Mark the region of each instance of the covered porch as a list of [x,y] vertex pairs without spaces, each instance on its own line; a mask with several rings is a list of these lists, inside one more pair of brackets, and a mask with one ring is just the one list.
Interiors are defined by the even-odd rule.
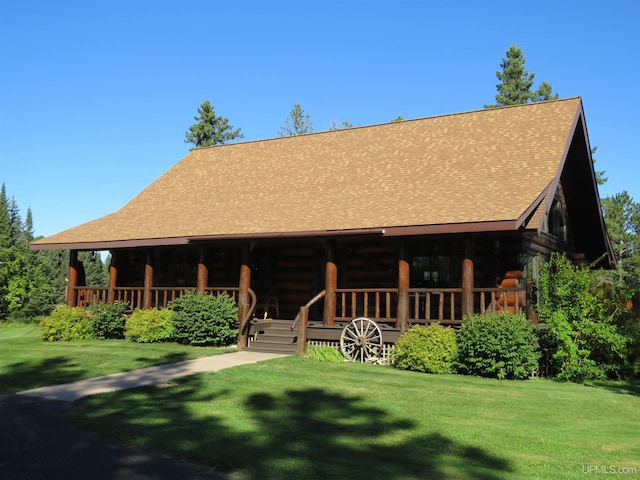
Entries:
[[355,238],[290,239],[275,241],[230,243],[222,246],[206,242],[172,247],[113,249],[107,286],[80,285],[82,268],[75,250],[70,256],[67,304],[74,306],[87,306],[92,303],[128,302],[131,309],[167,307],[170,301],[190,290],[213,294],[225,293],[233,297],[239,308],[239,348],[258,348],[257,338],[274,325],[273,320],[286,320],[289,325],[289,348],[302,348],[312,341],[337,341],[344,324],[357,317],[371,318],[383,331],[385,342],[394,343],[402,331],[416,324],[427,325],[434,322],[457,327],[466,316],[494,311],[524,312],[533,319],[533,304],[529,299],[527,281],[522,271],[522,240],[516,237],[477,236],[461,235],[388,239],[379,237]]

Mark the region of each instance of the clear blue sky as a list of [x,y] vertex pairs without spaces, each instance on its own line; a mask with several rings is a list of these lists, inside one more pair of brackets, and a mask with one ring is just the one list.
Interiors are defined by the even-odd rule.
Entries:
[[274,137],[295,103],[301,104],[318,131],[328,129],[332,121],[363,125],[387,122],[401,115],[406,119],[479,109],[495,101],[496,73],[510,43],[523,48],[528,71],[536,74],[534,88],[546,79],[562,97],[582,96],[591,146],[598,146],[596,167],[605,170],[609,180],[600,190],[603,197],[626,190],[640,202],[640,2],[635,0],[523,1],[367,0],[252,1],[134,0],[0,0],[0,181],[17,201],[24,219],[28,207],[32,208],[36,235],[49,235],[117,210],[189,152],[184,137],[200,104],[206,99],[250,140]]

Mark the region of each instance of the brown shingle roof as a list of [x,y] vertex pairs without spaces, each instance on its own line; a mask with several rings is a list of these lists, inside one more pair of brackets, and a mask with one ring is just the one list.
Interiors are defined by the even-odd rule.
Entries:
[[398,227],[505,222],[518,226],[527,211],[531,212],[559,172],[582,107],[579,97],[564,100],[485,110],[300,136],[225,145],[194,150],[117,212],[35,242],[34,247],[106,244],[110,242],[136,242],[179,243],[195,237],[224,236],[278,236],[298,232],[314,232],[379,229]]

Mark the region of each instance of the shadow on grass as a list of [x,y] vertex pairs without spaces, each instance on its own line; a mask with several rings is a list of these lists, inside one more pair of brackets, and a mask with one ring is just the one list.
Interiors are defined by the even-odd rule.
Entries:
[[[491,454],[480,448],[459,443],[441,432],[418,433],[414,422],[409,418],[395,418],[382,408],[367,406],[361,399],[325,391],[319,388],[239,395],[233,388],[213,390],[202,386],[201,376],[185,378],[165,389],[144,389],[88,398],[75,404],[71,418],[79,426],[95,430],[117,441],[134,443],[138,447],[156,450],[225,472],[239,473],[242,479],[359,479],[458,478],[484,480],[506,478],[513,472],[509,461]],[[235,416],[222,411],[230,408],[231,401],[239,413]]]
[[20,362],[7,365],[4,372],[0,376],[0,393],[12,393],[43,386],[65,383],[85,378],[86,370],[77,364],[73,358],[62,356],[55,357],[29,362]]
[[[99,374],[93,374],[91,369],[83,366],[78,359],[71,356],[57,356],[34,361],[27,361],[10,364],[3,368],[4,372],[0,376],[0,394],[13,393],[45,386],[58,385],[97,376]],[[151,366],[182,362],[188,359],[188,355],[182,352],[176,352],[154,357],[138,357],[131,361],[136,363],[135,368],[143,368]],[[116,369],[113,373],[121,370]]]
[[620,382],[612,382],[614,381],[602,382],[595,381],[590,384],[594,387],[602,388],[610,391],[614,393],[632,395],[636,396],[640,396],[640,381]]

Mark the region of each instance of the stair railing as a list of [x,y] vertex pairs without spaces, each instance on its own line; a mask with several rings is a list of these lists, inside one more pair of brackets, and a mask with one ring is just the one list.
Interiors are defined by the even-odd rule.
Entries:
[[[304,305],[304,307],[308,309],[309,308],[316,303],[321,299],[325,297],[326,292],[327,291],[323,289]],[[291,326],[292,331],[296,328],[300,318],[300,313],[298,312],[295,317]]]

